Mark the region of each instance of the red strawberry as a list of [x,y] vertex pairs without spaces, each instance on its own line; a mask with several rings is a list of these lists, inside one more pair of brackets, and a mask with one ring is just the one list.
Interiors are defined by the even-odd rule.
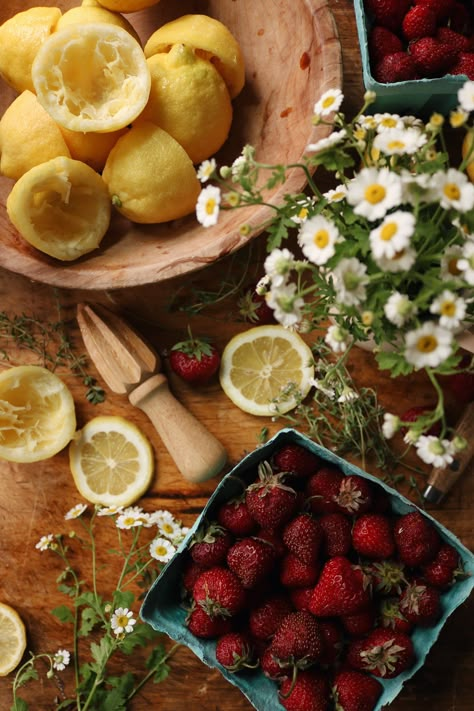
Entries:
[[375,628],[363,639],[349,643],[346,660],[353,668],[370,673],[378,677],[388,679],[398,676],[401,672],[410,667],[413,662],[414,656],[413,644],[409,636],[403,633],[385,628]]
[[458,52],[469,52],[472,48],[472,41],[467,37],[462,34],[455,31],[448,27],[439,27],[436,34],[436,38],[442,42],[450,44],[458,50]]
[[280,686],[279,699],[280,704],[288,711],[328,711],[330,696],[330,692],[329,683],[326,677],[322,672],[314,670],[300,671],[295,683],[287,677]]
[[447,19],[453,9],[454,4],[454,0],[413,0],[414,4],[418,6],[424,6],[430,8],[435,14],[438,22],[442,21]]
[[422,566],[421,570],[424,580],[432,586],[442,589],[447,589],[453,584],[458,576],[462,571],[460,558],[458,553],[453,547],[448,544],[443,544],[432,561]]
[[245,291],[245,292],[239,299],[237,303],[240,317],[249,322],[260,325],[275,323],[273,311],[266,301],[265,295],[256,293],[255,287]]
[[320,526],[323,531],[323,540],[322,545],[323,551],[328,557],[343,556],[347,555],[352,545],[352,524],[348,517],[341,513],[336,512],[326,514],[320,517],[318,521]]
[[282,472],[288,472],[300,477],[306,477],[311,475],[316,472],[321,465],[321,460],[319,457],[300,445],[289,443],[276,452],[273,457],[273,463],[276,470]]
[[408,634],[412,631],[413,625],[404,615],[400,608],[400,598],[396,597],[382,599],[379,609],[379,616],[380,624],[385,627]]
[[339,556],[329,559],[326,563],[321,573],[318,581],[314,589],[310,605],[310,610],[314,615],[323,617],[353,614],[362,610],[370,604],[370,594],[365,587],[362,573],[353,566],[347,558]]
[[283,620],[293,609],[292,603],[286,595],[277,593],[267,598],[260,604],[249,611],[249,628],[253,637],[263,640],[269,640],[274,634],[276,630]]
[[217,637],[230,631],[231,629],[231,621],[229,618],[217,617],[211,618],[200,606],[196,606],[191,609],[185,623],[190,632],[197,637],[208,639]]
[[402,42],[398,36],[388,29],[379,25],[374,25],[370,31],[368,39],[369,56],[372,66],[375,66],[385,55],[392,54],[399,52],[403,52],[404,48]]
[[374,608],[371,606],[359,612],[349,615],[342,615],[340,619],[341,619],[343,626],[348,635],[352,637],[360,637],[368,633],[374,626],[376,617]]
[[411,567],[422,565],[433,560],[441,545],[441,540],[439,535],[433,524],[419,511],[414,511],[399,517],[394,526],[394,536],[399,556],[404,563]]
[[[436,404],[430,404],[426,405],[415,405],[406,410],[400,417],[401,421],[405,423],[416,423],[420,417],[434,411]],[[441,427],[440,422],[435,422],[426,432],[427,435],[439,436],[441,432]],[[409,427],[403,426],[399,429],[403,437],[407,432]]]
[[264,675],[273,680],[277,681],[281,681],[287,677],[288,679],[289,669],[280,665],[274,656],[269,645],[260,656],[260,666]]
[[347,669],[340,669],[335,676],[332,689],[337,711],[373,711],[382,693],[383,688],[380,682],[375,678],[357,670]]
[[367,567],[372,578],[372,582],[375,588],[375,592],[384,595],[390,595],[401,594],[403,588],[408,584],[405,575],[405,566],[400,562],[392,560],[387,560],[376,562]]
[[315,584],[319,575],[320,566],[317,562],[308,564],[301,561],[297,556],[292,553],[288,553],[282,560],[280,564],[280,581],[283,586],[288,588],[297,587],[308,587]]
[[256,530],[256,523],[249,511],[246,503],[243,498],[236,498],[224,503],[219,509],[217,513],[217,519],[220,525],[229,530],[234,536],[241,537],[250,535]]
[[269,529],[259,529],[255,535],[255,537],[266,541],[272,545],[276,558],[281,558],[288,552],[281,536],[281,530],[277,531]]
[[440,617],[441,611],[439,590],[418,580],[416,580],[408,586],[400,598],[400,608],[405,617],[411,622],[419,626],[426,627],[434,625]]
[[368,558],[379,560],[390,558],[395,553],[395,545],[392,528],[392,524],[389,518],[383,514],[373,513],[367,513],[360,516],[355,520],[352,531],[352,540],[353,546],[357,553]]
[[249,589],[253,588],[266,579],[274,567],[275,559],[275,553],[272,545],[265,541],[252,537],[247,537],[236,542],[229,550],[227,556],[227,565],[238,577],[245,589]]
[[291,601],[293,605],[296,610],[304,610],[309,611],[309,606],[312,595],[314,585],[306,587],[295,587],[289,588],[289,594]]
[[338,468],[330,465],[325,465],[309,478],[305,491],[311,510],[316,513],[329,513],[341,510],[335,501],[335,497],[339,494],[340,486],[344,476]]
[[340,484],[339,492],[334,499],[343,513],[356,514],[361,514],[367,511],[371,508],[373,499],[373,486],[368,480],[358,475],[348,475],[343,478]]
[[203,524],[194,534],[190,543],[190,554],[194,561],[200,565],[208,568],[219,565],[225,561],[227,552],[234,540],[232,535],[226,529],[214,522]]
[[[448,73],[455,75],[466,75],[469,79],[474,81],[474,52],[460,52],[458,59],[450,69]],[[467,394],[468,391],[464,391],[463,402],[470,402],[474,397],[472,394],[473,389],[472,382],[472,377],[470,378],[465,378],[465,380],[470,380],[469,397]],[[451,378],[457,378],[454,374]]]
[[282,538],[289,551],[307,565],[313,565],[317,560],[319,553],[323,536],[323,532],[318,521],[309,514],[305,513],[300,513],[287,524],[284,529]]
[[343,629],[337,620],[325,619],[320,619],[319,622],[320,628],[324,641],[324,647],[322,656],[320,660],[320,664],[328,666],[333,666],[339,658],[343,648],[344,636]]
[[190,333],[190,339],[175,344],[170,351],[169,358],[170,365],[172,369],[176,374],[189,383],[200,384],[207,383],[218,370],[220,363],[220,354],[215,346],[204,339],[194,339]]
[[246,502],[251,515],[261,527],[276,529],[288,521],[294,515],[297,505],[297,496],[295,490],[283,483],[284,474],[274,474],[268,462],[261,462],[258,468],[259,480],[246,488]]
[[409,42],[424,37],[436,35],[437,25],[437,16],[434,10],[428,4],[420,4],[412,7],[405,16],[402,22],[402,28],[404,36]]
[[193,592],[193,597],[195,601],[211,618],[232,616],[239,612],[244,606],[246,602],[246,594],[237,576],[231,571],[226,568],[220,567],[215,567],[205,571],[199,576],[194,585]]
[[308,611],[295,611],[286,616],[277,629],[270,644],[270,648],[275,658],[280,664],[301,669],[307,668],[320,660],[323,652],[324,640],[317,620]]
[[184,590],[191,596],[195,583],[197,579],[206,569],[205,567],[198,564],[190,557],[185,563],[183,567],[182,578],[182,582]]
[[219,637],[217,641],[215,654],[218,662],[230,672],[236,672],[245,668],[255,668],[257,665],[253,648],[249,638],[244,634],[240,632],[229,632]]
[[414,59],[408,52],[402,51],[384,56],[375,66],[372,71],[374,79],[380,83],[393,83],[414,80],[419,77],[418,69]]
[[395,32],[400,29],[402,21],[411,4],[411,0],[365,0],[365,11],[371,15],[376,23],[385,27]]
[[448,72],[455,63],[457,58],[457,52],[455,48],[448,44],[441,42],[433,37],[424,37],[410,44],[410,53],[414,60],[421,75],[425,77],[430,77],[441,76]]

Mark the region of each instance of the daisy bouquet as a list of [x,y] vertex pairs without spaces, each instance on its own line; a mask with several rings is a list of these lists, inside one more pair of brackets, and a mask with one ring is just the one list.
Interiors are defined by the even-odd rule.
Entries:
[[[474,82],[467,81],[458,93],[458,107],[447,119],[435,113],[425,122],[414,116],[368,113],[376,95],[367,91],[362,109],[349,121],[341,110],[344,95],[338,90],[327,91],[314,106],[313,122],[332,126],[330,136],[308,146],[299,168],[306,173],[308,190],[300,194],[287,194],[282,205],[275,206],[271,220],[264,226],[268,235],[264,274],[257,288],[272,308],[276,319],[284,326],[308,332],[324,329],[324,346],[343,362],[354,344],[370,343],[379,367],[396,377],[424,369],[437,394],[437,404],[413,423],[403,423],[399,415],[384,413],[383,434],[389,439],[405,424],[409,426],[405,439],[424,461],[439,466],[451,462],[456,451],[466,443],[453,437],[446,421],[443,394],[438,377],[471,368],[462,358],[457,337],[473,323],[474,249],[474,187],[469,177],[473,138]],[[232,165],[218,168],[213,160],[201,164],[198,174],[204,184],[196,208],[197,219],[205,226],[216,223],[221,209],[239,209],[265,201],[265,189],[285,180],[293,166],[260,164],[253,148],[247,145]],[[446,134],[461,130],[464,143],[454,166],[446,145]],[[324,372],[314,385],[331,397],[338,396]],[[334,179],[331,190],[320,191],[317,179],[321,169]],[[428,434],[438,420],[440,435]],[[241,230],[248,229],[243,218]]]

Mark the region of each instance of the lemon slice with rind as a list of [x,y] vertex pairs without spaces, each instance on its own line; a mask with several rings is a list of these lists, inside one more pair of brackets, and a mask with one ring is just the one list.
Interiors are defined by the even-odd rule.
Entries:
[[32,68],[32,78],[38,99],[43,106],[58,123],[71,130],[105,132],[120,129],[131,123],[142,111],[148,100],[150,88],[150,74],[142,48],[129,32],[118,26],[105,23],[81,23],[68,25],[51,35],[42,45],[35,58]]
[[76,429],[76,421],[74,403],[71,393],[63,381],[55,374],[42,366],[14,366],[0,374],[0,458],[14,462],[26,463],[40,461],[51,457],[60,451],[71,441]]
[[[303,398],[308,394],[314,375],[313,355],[309,347],[298,334],[278,325],[269,325],[252,328],[233,337],[222,352],[220,375],[220,384],[226,394],[240,409],[253,415],[268,416],[287,412],[296,406],[299,398]],[[284,395],[285,389],[290,391]]]
[[18,613],[13,608],[6,604],[0,602],[0,677],[5,676],[16,668],[20,662],[26,648],[26,637],[25,626]]
[[106,506],[127,506],[138,500],[150,485],[154,472],[154,460],[152,448],[148,440],[135,424],[119,416],[98,416],[89,421],[82,430],[78,432],[69,447],[69,458],[71,471],[77,488],[83,497],[88,501]]

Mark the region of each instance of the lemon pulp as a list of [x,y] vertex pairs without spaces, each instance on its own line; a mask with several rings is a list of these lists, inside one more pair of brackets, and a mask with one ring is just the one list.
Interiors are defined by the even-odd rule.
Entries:
[[5,676],[15,669],[20,662],[26,647],[26,634],[24,624],[17,612],[13,608],[6,604],[0,602],[0,676]]

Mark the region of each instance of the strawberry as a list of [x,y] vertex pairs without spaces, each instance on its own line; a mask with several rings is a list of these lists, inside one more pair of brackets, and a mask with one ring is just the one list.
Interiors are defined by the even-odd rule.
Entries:
[[318,521],[313,518],[310,514],[305,513],[301,513],[291,520],[284,528],[282,538],[289,551],[295,555],[299,560],[308,565],[314,565],[318,557],[323,536],[323,532]]
[[194,561],[200,565],[208,568],[219,565],[225,561],[228,550],[232,544],[234,539],[230,532],[215,522],[206,523],[197,530],[193,536],[190,543],[190,554]]
[[269,645],[260,656],[260,666],[264,675],[275,681],[283,681],[283,679],[288,678],[289,669],[286,667],[281,666],[274,656]]
[[299,673],[295,682],[288,678],[284,679],[280,687],[279,696],[279,703],[288,711],[328,711],[329,707],[330,693],[329,683],[326,677],[322,672],[314,670],[306,670]]
[[[436,404],[429,404],[425,405],[415,405],[404,411],[400,418],[403,423],[416,423],[420,417],[432,412],[436,409]],[[430,435],[439,436],[441,432],[441,426],[440,422],[435,422],[426,432],[425,434]],[[409,427],[403,426],[399,429],[403,437],[407,432]]]
[[383,514],[371,513],[367,513],[360,516],[355,520],[352,531],[352,544],[357,553],[368,558],[379,560],[390,558],[395,553],[395,544],[392,529],[392,524],[389,518]]
[[250,288],[239,298],[237,303],[240,317],[251,323],[261,325],[276,323],[274,316],[273,311],[266,301],[265,295],[257,293],[254,288]]
[[291,443],[286,445],[276,452],[273,457],[273,464],[276,471],[283,472],[288,472],[300,477],[308,477],[317,471],[321,465],[321,460],[319,457],[300,445]]
[[429,584],[437,588],[443,589],[447,589],[453,584],[460,573],[462,573],[460,558],[456,550],[448,544],[442,544],[434,559],[420,568],[424,580]]
[[199,606],[193,606],[189,614],[186,619],[185,623],[190,632],[197,637],[208,639],[214,638],[231,631],[231,621],[229,618],[217,617],[212,618]]
[[432,523],[419,511],[413,511],[399,517],[394,526],[394,537],[400,559],[408,566],[413,567],[425,564],[433,560],[441,545],[441,540],[439,535]]
[[268,542],[273,546],[274,553],[276,558],[281,558],[287,553],[287,549],[282,539],[281,534],[281,530],[277,531],[270,529],[266,529],[262,528],[264,529],[259,529],[255,535],[258,538]]
[[379,620],[381,625],[388,628],[408,634],[412,631],[413,625],[404,615],[400,608],[400,598],[396,597],[391,597],[381,600],[379,608]]
[[236,574],[245,589],[255,588],[260,583],[265,580],[272,570],[276,559],[274,550],[272,545],[266,541],[252,537],[246,537],[236,542],[229,550],[227,554],[227,564],[232,571]]
[[435,15],[438,23],[447,19],[452,11],[454,4],[454,0],[413,0],[415,6],[421,6],[428,7]]
[[436,34],[436,38],[442,42],[451,44],[454,47],[460,52],[469,52],[472,48],[472,41],[464,35],[455,31],[448,27],[439,27]]
[[357,670],[343,668],[336,673],[333,683],[332,690],[336,711],[373,711],[382,693],[383,688],[380,682],[375,678]]
[[314,615],[323,617],[345,615],[356,613],[367,607],[370,602],[370,594],[365,587],[362,573],[356,569],[346,557],[338,556],[328,560],[324,566],[313,592],[310,604],[310,610]]
[[384,628],[375,628],[363,639],[358,639],[349,643],[346,660],[350,666],[361,671],[369,672],[375,676],[387,679],[394,678],[412,665],[414,658],[414,651],[413,644],[409,636],[404,633]]
[[345,556],[351,548],[352,542],[352,533],[351,535],[352,525],[350,519],[342,513],[336,512],[323,515],[317,520],[323,532],[322,549],[325,554],[329,557],[340,556]]
[[236,672],[245,668],[255,668],[257,665],[253,648],[248,636],[241,632],[228,632],[218,638],[215,652],[217,661],[226,669],[231,672]]
[[[466,75],[467,78],[474,81],[474,52],[460,52],[458,59],[450,69],[450,74],[457,75]],[[474,397],[473,395],[472,374],[470,374],[470,378],[465,378],[464,380],[469,381],[469,390],[465,390],[462,400],[465,402],[470,402]],[[454,374],[451,378],[457,378]]]
[[325,465],[308,479],[305,491],[311,510],[315,513],[328,513],[340,511],[339,507],[335,501],[335,497],[339,494],[340,486],[344,476],[338,468],[333,466]]
[[259,480],[246,488],[246,502],[251,515],[261,527],[276,529],[288,521],[294,515],[297,505],[297,496],[295,490],[283,483],[284,473],[274,474],[268,462],[261,462],[258,467]]
[[411,622],[419,626],[426,627],[434,625],[440,617],[441,611],[439,590],[418,580],[416,580],[408,586],[400,598],[400,608],[405,617]]
[[400,562],[392,560],[384,560],[372,564],[368,567],[376,593],[384,595],[390,595],[401,594],[402,590],[408,584],[405,575],[405,566]]
[[338,660],[341,654],[343,648],[344,636],[343,629],[337,620],[325,619],[321,618],[319,621],[320,630],[324,640],[323,654],[320,660],[320,664],[328,666],[333,666]]
[[338,505],[343,513],[356,514],[362,514],[371,508],[373,499],[373,487],[369,481],[358,475],[348,475],[343,478],[340,485],[338,494],[333,498]]
[[183,567],[182,576],[182,583],[185,593],[192,595],[194,584],[200,575],[206,568],[203,566],[198,564],[190,557],[185,563]]
[[374,79],[380,83],[393,83],[414,80],[419,77],[418,68],[414,59],[407,51],[402,51],[386,55],[374,66],[372,71]]
[[395,32],[399,30],[401,26],[403,18],[411,5],[411,0],[365,0],[365,11],[371,15],[375,23],[383,26]]
[[241,611],[246,602],[246,594],[237,576],[231,571],[223,567],[217,566],[204,571],[197,579],[193,588],[193,596],[194,600],[211,618],[220,617],[230,617]]
[[379,25],[374,25],[370,31],[368,39],[368,45],[370,60],[373,67],[385,56],[389,54],[393,54],[399,52],[403,52],[404,48],[402,42],[398,36],[388,29]]
[[212,344],[203,338],[199,339],[194,338],[189,332],[189,339],[175,344],[172,348],[169,354],[169,360],[171,368],[176,374],[187,382],[195,384],[202,384],[207,383],[218,370],[220,363],[220,355],[215,345]]
[[374,608],[371,606],[359,612],[349,615],[342,615],[340,619],[347,634],[352,637],[360,637],[368,633],[374,626],[376,617]]
[[281,665],[299,669],[304,669],[319,661],[323,652],[324,640],[317,620],[308,611],[295,611],[286,616],[280,624],[275,633],[271,642],[270,647],[273,655]]
[[283,620],[293,609],[291,601],[286,595],[278,593],[267,598],[258,606],[250,610],[249,615],[249,628],[253,637],[263,640],[268,640],[272,638],[277,628]]
[[402,24],[402,31],[407,41],[411,41],[419,39],[423,37],[432,36],[436,35],[437,25],[437,16],[435,11],[427,4],[420,4],[412,7],[407,13],[403,19]]
[[256,524],[249,511],[246,503],[243,498],[236,498],[222,504],[217,513],[217,519],[219,524],[230,531],[234,536],[239,537],[247,536],[255,532]]
[[441,76],[449,71],[451,67],[455,64],[457,57],[457,50],[449,44],[441,42],[433,37],[424,37],[415,41],[410,44],[410,53],[413,58],[420,73],[425,77],[430,77]]
[[314,585],[306,587],[292,587],[288,590],[291,601],[293,605],[296,610],[304,610],[309,611],[309,606],[312,595]]
[[283,586],[288,588],[297,587],[308,587],[314,585],[317,580],[320,568],[319,563],[303,563],[297,556],[290,552],[284,556],[280,564],[280,582]]

